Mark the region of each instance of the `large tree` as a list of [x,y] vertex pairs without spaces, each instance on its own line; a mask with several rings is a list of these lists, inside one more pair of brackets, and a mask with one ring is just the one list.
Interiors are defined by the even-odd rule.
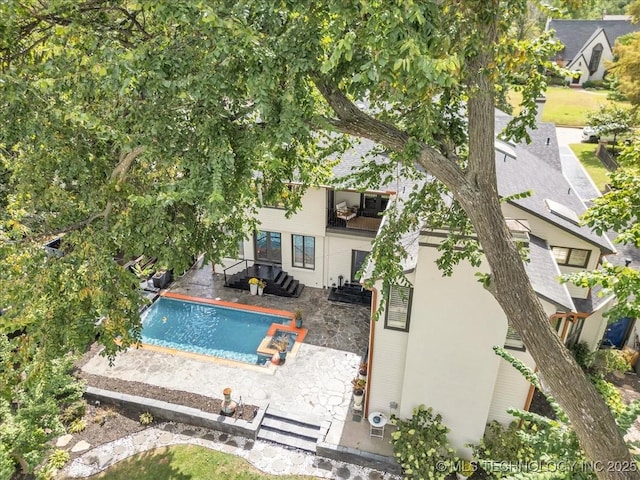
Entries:
[[[0,148],[12,181],[3,227],[0,304],[15,307],[2,317],[2,329],[21,327],[27,339],[53,356],[92,340],[97,332],[111,355],[135,341],[139,332],[133,283],[110,259],[144,252],[175,268],[184,268],[194,253],[204,251],[210,261],[235,252],[237,241],[254,228],[256,208],[278,196],[294,209],[304,188],[322,181],[330,164],[326,157],[344,147],[343,136],[370,138],[390,154],[389,166],[367,165],[360,178],[376,179],[402,168],[406,174],[424,176],[426,170],[435,179],[416,191],[374,247],[378,274],[391,281],[401,275],[392,240],[438,208],[454,236],[445,260],[478,259],[477,245],[463,242],[472,225],[491,269],[489,288],[524,341],[540,369],[543,382],[564,408],[589,458],[600,463],[632,461],[613,417],[553,330],[524,271],[523,261],[503,219],[496,184],[494,148],[494,99],[509,80],[519,79],[525,108],[506,134],[521,139],[532,124],[536,98],[545,81],[541,72],[552,52],[548,39],[517,41],[511,20],[525,15],[526,0],[462,0],[446,2],[298,2],[255,0],[205,2],[181,0],[6,1],[1,3]],[[44,257],[39,246],[45,237],[64,232],[61,257]],[[599,478],[640,478],[638,473],[602,467]],[[282,195],[291,179],[303,184],[293,195]]]

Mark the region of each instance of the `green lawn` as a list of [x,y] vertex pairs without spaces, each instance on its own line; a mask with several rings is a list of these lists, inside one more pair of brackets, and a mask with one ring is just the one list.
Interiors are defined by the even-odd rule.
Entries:
[[102,473],[92,477],[92,479],[111,480],[133,479],[140,480],[209,480],[214,479],[237,480],[311,480],[318,477],[302,476],[280,476],[264,474],[243,459],[236,456],[215,451],[203,447],[188,445],[175,445],[145,452],[118,463]]
[[[567,87],[555,87],[553,86],[548,88],[546,95],[546,102],[543,109],[542,121],[555,123],[559,125],[574,126],[582,126],[586,124],[586,119],[587,113],[597,110],[601,104],[606,104],[611,103],[606,97],[608,92],[604,91],[587,90]],[[514,107],[520,103],[522,97],[519,92],[509,92],[509,101]]]
[[609,182],[608,175],[609,171],[600,161],[595,154],[597,145],[593,144],[571,144],[569,146],[585,168],[600,191],[604,191],[605,184]]

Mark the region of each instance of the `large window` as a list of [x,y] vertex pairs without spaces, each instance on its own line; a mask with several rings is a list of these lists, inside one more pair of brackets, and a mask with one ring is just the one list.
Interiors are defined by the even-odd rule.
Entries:
[[385,328],[394,330],[409,331],[409,322],[411,311],[411,304],[413,289],[410,287],[394,285],[390,287],[387,298],[387,303],[385,311]]
[[278,232],[259,231],[255,233],[255,238],[256,260],[266,262],[280,264],[281,262],[281,234]]
[[293,261],[293,266],[309,269],[315,269],[315,238],[311,236],[292,235]]
[[565,247],[560,247],[552,246],[552,252],[556,261],[560,265],[564,265],[568,266],[585,268],[588,263],[591,251],[582,249],[577,249]]

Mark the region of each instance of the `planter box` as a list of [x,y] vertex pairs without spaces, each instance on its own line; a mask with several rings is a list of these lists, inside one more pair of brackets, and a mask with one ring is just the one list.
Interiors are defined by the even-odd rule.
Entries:
[[172,276],[170,271],[161,270],[155,273],[152,278],[154,287],[156,288],[163,289],[167,287],[172,280]]

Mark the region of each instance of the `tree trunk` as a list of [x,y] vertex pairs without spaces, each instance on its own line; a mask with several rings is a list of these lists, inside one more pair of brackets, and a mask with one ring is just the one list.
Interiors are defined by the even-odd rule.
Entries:
[[505,313],[509,321],[517,330],[538,367],[545,385],[566,413],[599,479],[640,479],[640,473],[634,470],[635,464],[611,413],[605,403],[555,332],[527,276],[522,259],[505,222],[497,190],[494,143],[495,133],[495,116],[492,87],[483,75],[476,77],[477,94],[468,102],[469,130],[469,165],[465,187],[453,193],[471,220],[491,270],[491,291]]
[[497,197],[488,195],[481,191],[471,199],[461,200],[473,223],[491,269],[492,292],[504,311],[509,321],[517,330],[540,370],[544,384],[566,413],[588,457],[594,464],[599,479],[639,479],[640,474],[613,466],[636,466],[607,406],[550,325],[549,320],[533,289],[527,276],[522,261],[505,223]]

